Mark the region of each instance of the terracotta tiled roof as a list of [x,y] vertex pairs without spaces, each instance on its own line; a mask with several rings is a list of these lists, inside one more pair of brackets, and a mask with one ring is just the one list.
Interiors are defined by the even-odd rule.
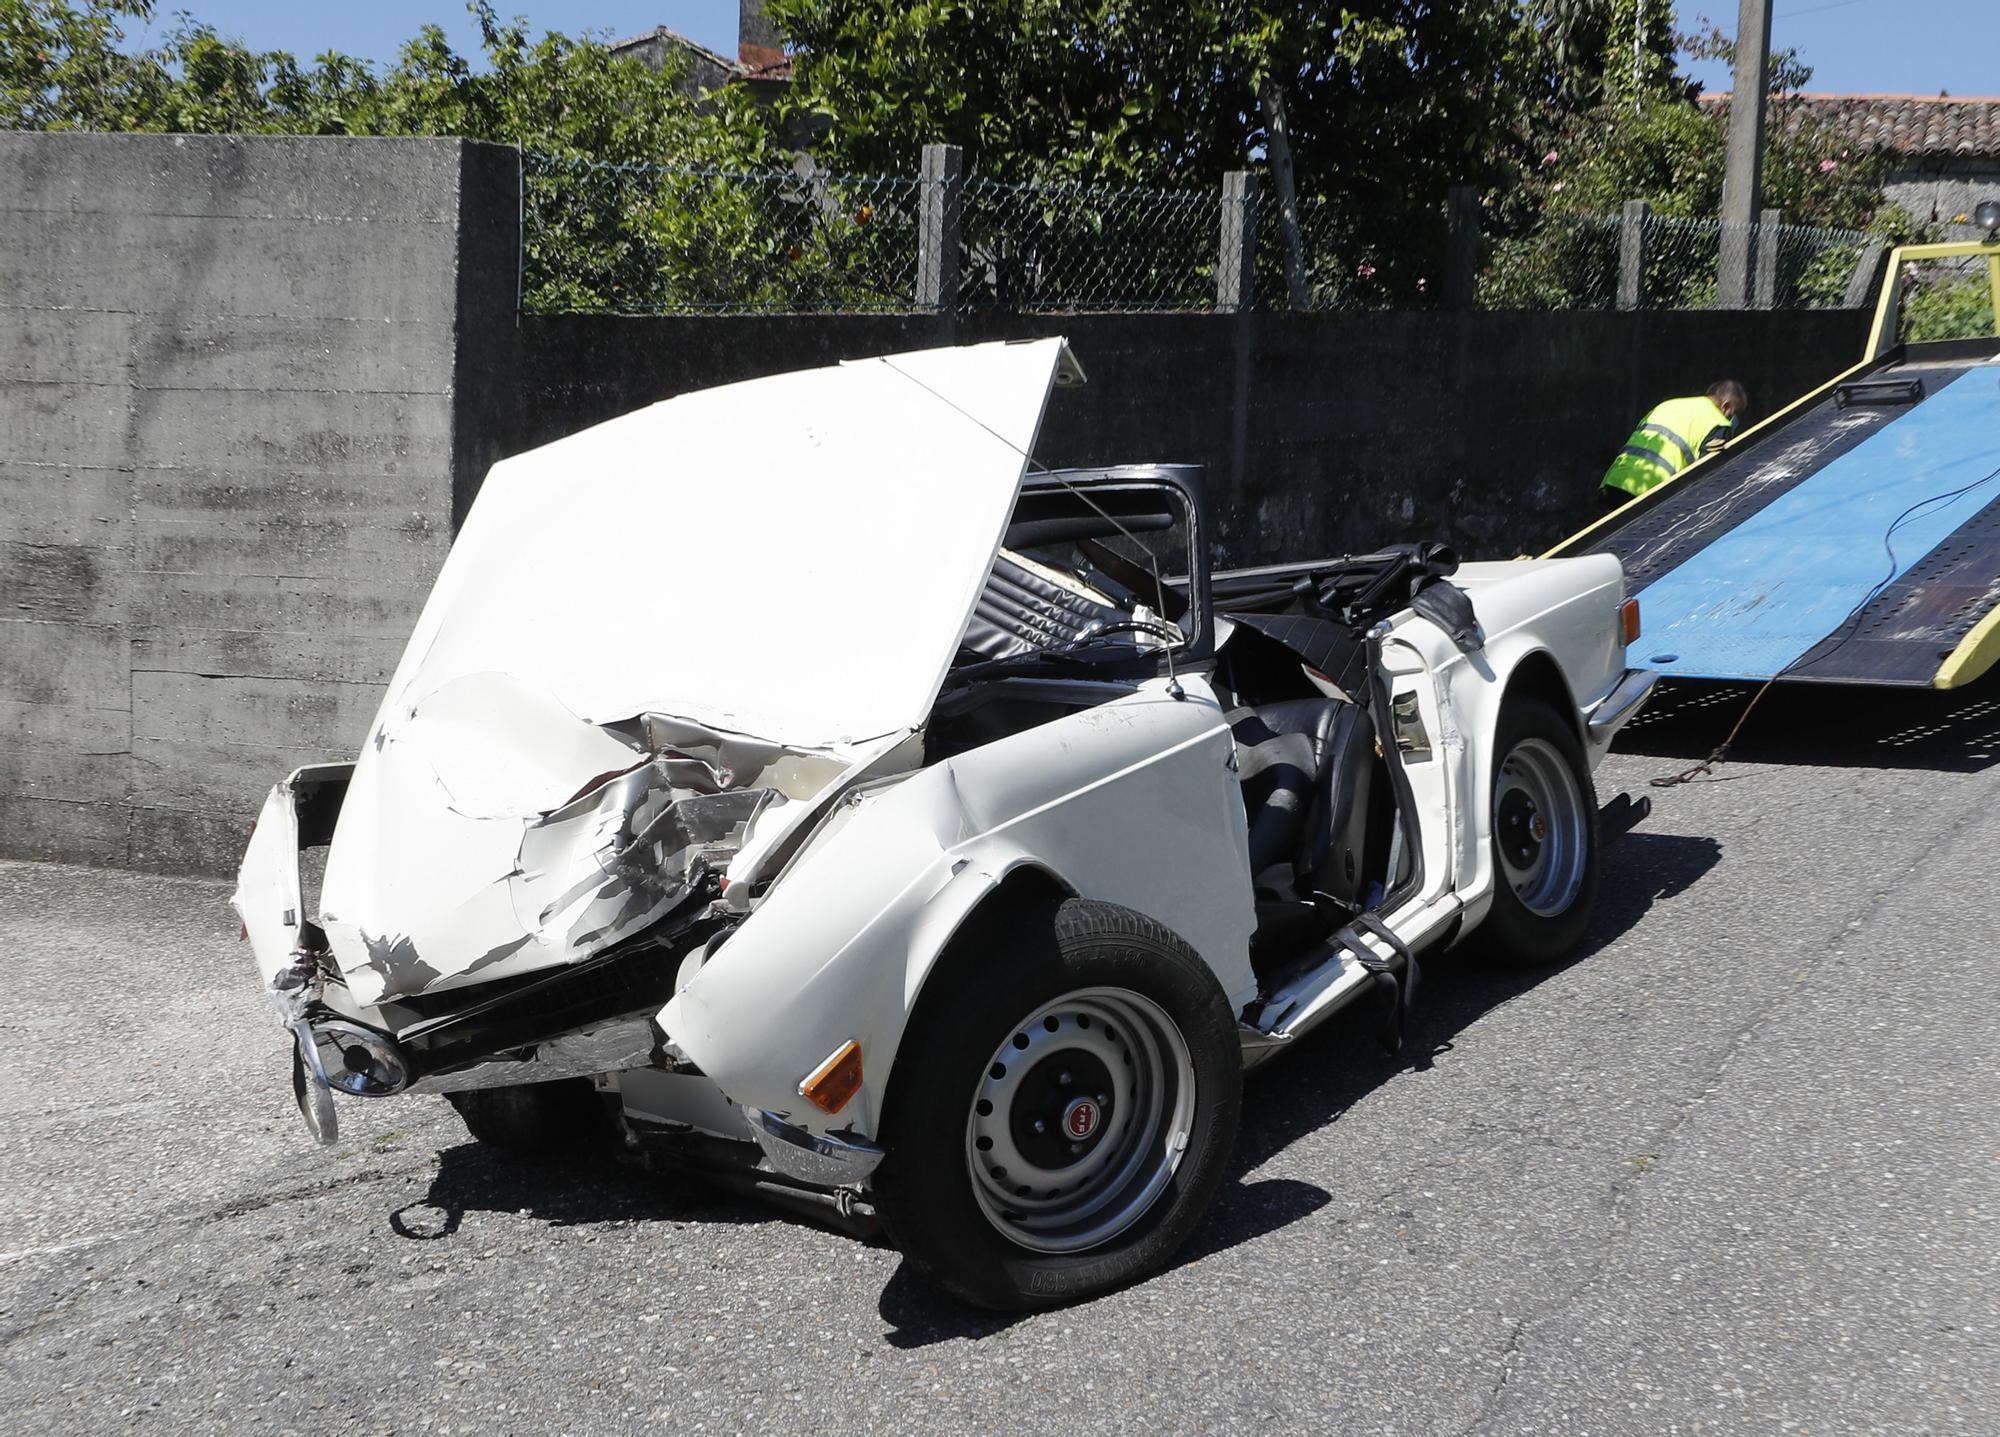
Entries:
[[790,79],[792,74],[792,61],[781,47],[739,42],[738,61],[747,79]]
[[[1867,95],[1817,94],[1808,92],[1785,97],[1784,105],[1797,107],[1841,134],[1858,147],[1914,157],[2000,157],[2000,97],[1968,98],[1887,94]],[[1702,95],[1703,107],[1725,108],[1730,98],[1727,91]]]

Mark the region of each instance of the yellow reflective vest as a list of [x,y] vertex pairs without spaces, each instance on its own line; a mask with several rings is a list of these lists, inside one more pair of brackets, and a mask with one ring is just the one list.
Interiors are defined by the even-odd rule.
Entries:
[[1717,434],[1726,439],[1733,425],[1715,402],[1704,395],[1668,400],[1653,408],[1629,438],[1603,478],[1603,485],[1638,497],[1691,465]]

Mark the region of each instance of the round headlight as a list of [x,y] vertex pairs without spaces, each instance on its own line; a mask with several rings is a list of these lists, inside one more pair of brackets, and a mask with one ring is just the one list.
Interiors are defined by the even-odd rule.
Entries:
[[410,1083],[409,1065],[394,1042],[385,1036],[347,1021],[330,1021],[314,1025],[313,1036],[330,1088],[361,1097],[387,1096],[400,1091]]

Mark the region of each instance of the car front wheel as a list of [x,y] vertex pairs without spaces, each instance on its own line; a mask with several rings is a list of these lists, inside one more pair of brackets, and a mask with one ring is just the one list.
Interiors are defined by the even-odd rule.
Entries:
[[1183,943],[1142,915],[1108,904],[1073,899],[1011,925],[975,952],[958,951],[935,977],[912,1021],[890,1090],[883,1135],[887,1154],[874,1187],[887,1232],[921,1273],[945,1289],[983,1306],[1017,1311],[1072,1301],[1130,1282],[1162,1265],[1186,1238],[1213,1197],[1234,1139],[1242,1085],[1236,1025],[1213,974]]

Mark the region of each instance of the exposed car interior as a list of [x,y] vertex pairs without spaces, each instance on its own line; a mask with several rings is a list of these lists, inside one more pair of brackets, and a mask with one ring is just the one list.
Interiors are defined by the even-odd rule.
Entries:
[[1159,481],[1106,482],[1105,471],[1079,471],[1074,486],[1025,487],[926,733],[926,764],[1107,701],[1165,670],[1169,660],[1203,663],[1228,711],[1244,803],[1258,919],[1250,956],[1259,973],[1274,976],[1357,915],[1372,910],[1409,875],[1411,845],[1400,841],[1397,805],[1370,709],[1365,646],[1332,619],[1294,612],[1313,574],[1261,571],[1225,582],[1207,663],[1195,652],[1206,620],[1187,593],[1192,514],[1180,490]]

